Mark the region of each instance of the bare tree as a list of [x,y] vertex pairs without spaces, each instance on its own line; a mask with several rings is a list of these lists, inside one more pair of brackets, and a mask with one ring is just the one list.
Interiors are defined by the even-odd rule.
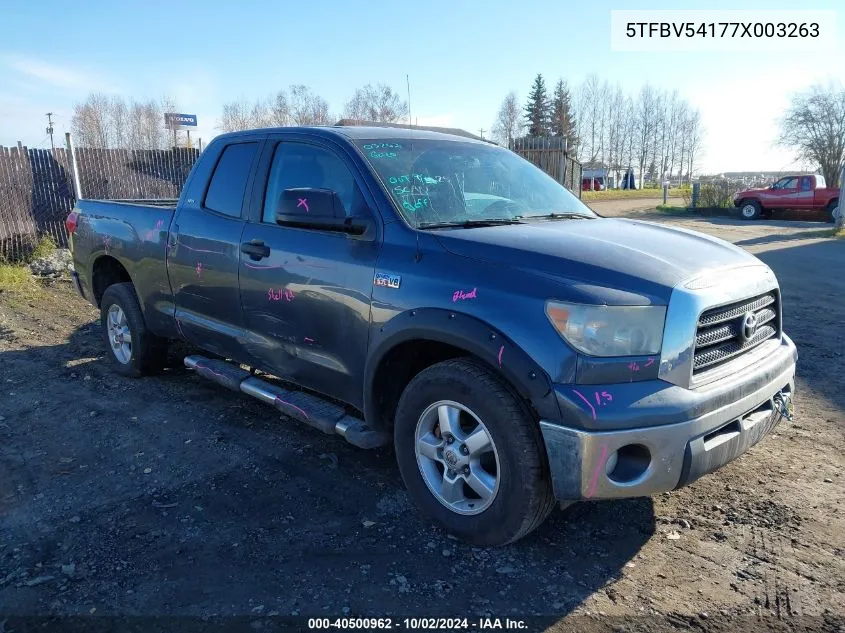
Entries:
[[272,117],[272,121],[274,126],[282,127],[290,125],[290,119],[291,121],[289,102],[286,94],[284,90],[280,90],[273,99],[271,107]]
[[640,187],[644,185],[647,162],[653,155],[652,151],[658,116],[658,97],[656,92],[650,84],[646,84],[641,89],[636,105],[636,139],[635,144],[641,182]]
[[147,149],[164,149],[171,146],[172,142],[165,129],[164,113],[176,111],[176,107],[172,99],[165,97],[157,102],[153,100],[145,101],[125,100],[120,97],[109,97],[102,94],[95,93],[88,96],[85,101],[74,105],[74,112],[72,120],[72,130],[78,145],[82,147],[103,148],[123,148],[136,150]]
[[828,86],[814,85],[808,91],[795,95],[790,106],[781,122],[780,144],[794,149],[799,158],[809,161],[818,166],[829,187],[836,187],[842,167],[845,162],[845,89],[839,84],[830,83]]
[[112,102],[109,97],[101,93],[91,93],[84,102],[75,104],[71,124],[73,133],[79,146],[95,148],[108,148],[110,144],[109,133]]
[[254,127],[252,117],[253,107],[244,99],[223,104],[222,114],[217,127],[224,132],[230,132],[250,129]]
[[597,160],[600,119],[600,97],[601,85],[597,75],[591,74],[585,80],[578,90],[576,102],[577,117],[580,134],[579,158],[584,162]]
[[692,112],[687,121],[686,132],[688,139],[688,149],[687,172],[688,182],[691,182],[692,178],[697,166],[697,162],[700,158],[703,146],[703,130],[700,117],[700,112],[696,110]]
[[393,123],[405,119],[407,110],[407,102],[403,101],[388,85],[379,83],[376,87],[370,84],[356,90],[352,98],[346,103],[345,116],[355,120]]
[[291,119],[295,125],[328,125],[331,121],[328,103],[321,97],[310,90],[307,86],[299,84],[290,86],[290,94],[289,98]]
[[500,106],[493,128],[494,137],[499,142],[509,148],[513,141],[520,136],[524,128],[522,117],[522,112],[516,92],[511,91],[505,98]]

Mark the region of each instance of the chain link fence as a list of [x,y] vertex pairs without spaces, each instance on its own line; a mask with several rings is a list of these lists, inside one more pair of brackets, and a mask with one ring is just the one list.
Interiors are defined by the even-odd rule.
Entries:
[[[53,150],[0,147],[0,259],[19,260],[25,257],[41,237],[49,236],[60,246],[67,246],[67,236],[64,221],[74,205],[73,168],[70,152],[62,147]],[[199,154],[197,149],[180,148],[169,150],[134,150],[79,148],[75,150],[82,197],[105,199],[177,199],[184,183]]]
[[568,154],[565,139],[561,137],[528,137],[512,140],[510,149],[541,169],[580,198],[582,190],[582,164]]

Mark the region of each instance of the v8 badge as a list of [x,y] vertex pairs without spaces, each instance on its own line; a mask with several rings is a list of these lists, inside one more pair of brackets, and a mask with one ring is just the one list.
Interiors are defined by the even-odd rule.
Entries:
[[375,286],[385,287],[393,289],[399,289],[401,282],[401,276],[393,274],[381,272],[375,272],[374,283]]

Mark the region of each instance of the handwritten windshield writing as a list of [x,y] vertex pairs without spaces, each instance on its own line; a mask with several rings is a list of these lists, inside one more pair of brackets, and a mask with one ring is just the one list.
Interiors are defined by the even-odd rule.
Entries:
[[401,144],[395,143],[371,143],[363,145],[364,150],[390,149],[400,149],[402,148]]

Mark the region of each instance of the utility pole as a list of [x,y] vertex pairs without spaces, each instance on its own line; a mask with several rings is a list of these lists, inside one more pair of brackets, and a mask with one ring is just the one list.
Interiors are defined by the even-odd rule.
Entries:
[[484,139],[483,135],[486,130],[483,127],[479,129],[481,139],[483,140]]
[[46,133],[50,135],[51,145],[53,152],[55,149],[54,140],[53,136],[54,130],[52,119],[53,114],[55,113],[49,112],[46,115],[48,119],[48,126],[46,129]]

